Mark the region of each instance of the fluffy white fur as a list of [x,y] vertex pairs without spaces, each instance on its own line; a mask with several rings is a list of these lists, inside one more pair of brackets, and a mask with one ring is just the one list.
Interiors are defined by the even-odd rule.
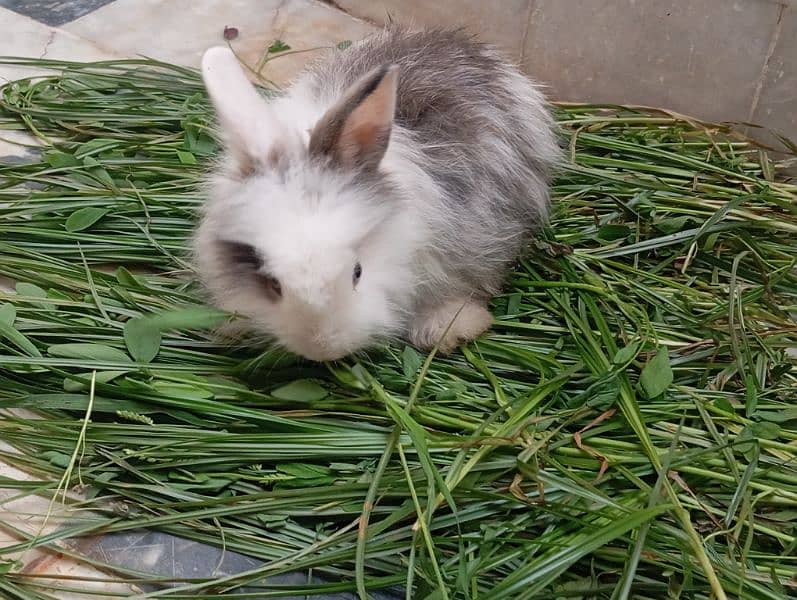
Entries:
[[[424,247],[430,234],[417,213],[393,204],[374,202],[367,187],[348,185],[355,174],[314,167],[301,160],[311,130],[333,103],[331,98],[313,101],[298,87],[267,105],[245,77],[233,54],[227,48],[213,48],[206,53],[202,65],[203,78],[214,103],[227,149],[227,161],[210,181],[209,197],[195,242],[198,267],[218,306],[248,317],[290,350],[313,360],[332,360],[357,350],[382,337],[403,333],[414,290],[413,266],[414,254],[404,249]],[[214,247],[219,239],[252,245],[265,258],[267,271],[281,282],[282,299],[274,303],[265,297],[255,281],[233,275],[229,265]],[[253,156],[268,156],[272,151],[296,156],[285,171],[264,169],[247,178],[236,175],[241,163]],[[408,180],[403,171],[418,169],[406,163],[396,146],[389,146],[382,166],[399,181]],[[364,273],[356,287],[352,285],[352,270],[358,261]],[[415,197],[417,190],[407,189],[406,199]]]
[[[204,283],[218,306],[246,317],[289,350],[314,360],[334,360],[387,336],[404,335],[419,346],[452,349],[456,343],[476,337],[491,324],[485,305],[533,224],[546,214],[548,171],[559,156],[551,120],[539,90],[491,51],[448,33],[450,40],[435,33],[417,39],[398,31],[389,31],[347,49],[345,59],[324,63],[302,76],[284,95],[266,103],[249,83],[232,53],[227,48],[213,48],[203,56],[202,73],[218,118],[226,153],[209,182],[208,199],[195,241],[196,260]],[[406,85],[397,110],[411,116],[422,107],[436,110],[440,90],[459,102],[438,126],[422,122],[417,129],[394,125],[375,177],[365,177],[355,168],[332,168],[307,156],[313,130],[331,109],[357,89],[357,76],[387,61],[398,62]],[[262,272],[280,281],[282,297],[276,301],[264,294],[256,278],[243,276],[219,250],[219,241],[248,244],[263,260]],[[381,103],[364,121],[392,120],[393,104]],[[456,131],[460,115],[485,124],[477,131]],[[391,101],[395,100],[395,70],[388,69],[385,78],[393,88]],[[362,265],[362,278],[354,285],[351,273],[358,262]],[[478,76],[491,80],[488,87],[473,88]],[[441,61],[429,60],[435,44],[440,46]],[[425,95],[416,105],[411,89]],[[475,51],[477,58],[471,63],[466,56]],[[482,98],[468,98],[473,90]]]

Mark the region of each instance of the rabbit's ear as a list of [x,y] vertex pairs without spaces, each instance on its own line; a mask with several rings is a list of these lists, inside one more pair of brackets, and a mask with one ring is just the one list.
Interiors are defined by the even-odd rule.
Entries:
[[387,149],[395,113],[398,67],[394,65],[385,65],[370,72],[352,85],[338,102],[325,113],[312,131],[309,146],[310,155],[330,158],[334,164],[345,168],[357,168],[372,169],[377,167]]
[[243,177],[252,174],[261,164],[265,163],[277,129],[277,124],[268,105],[247,78],[232,51],[224,47],[215,47],[206,51],[202,58],[201,69],[204,83],[217,114],[223,142],[228,152],[236,163],[236,168]]

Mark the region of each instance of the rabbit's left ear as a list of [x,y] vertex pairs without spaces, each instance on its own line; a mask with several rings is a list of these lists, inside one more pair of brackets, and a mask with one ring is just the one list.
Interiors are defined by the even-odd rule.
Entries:
[[216,112],[224,144],[236,164],[236,169],[243,177],[252,173],[262,164],[266,162],[269,151],[279,130],[279,126],[268,105],[245,75],[237,59],[230,49],[223,47],[215,47],[206,51],[202,59],[201,70],[204,83]]
[[310,155],[328,158],[336,165],[348,169],[352,168],[373,169],[377,167],[387,149],[395,113],[398,73],[397,65],[385,65],[370,72],[353,84],[336,104],[325,113],[312,131],[309,146]]

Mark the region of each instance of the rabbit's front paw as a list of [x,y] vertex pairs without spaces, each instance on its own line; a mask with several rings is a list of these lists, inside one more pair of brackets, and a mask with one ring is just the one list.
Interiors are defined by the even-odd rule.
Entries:
[[449,353],[460,344],[474,339],[487,330],[492,322],[492,316],[485,306],[471,300],[457,300],[444,303],[422,313],[413,324],[410,331],[410,341],[420,348],[429,349],[437,346],[440,352]]

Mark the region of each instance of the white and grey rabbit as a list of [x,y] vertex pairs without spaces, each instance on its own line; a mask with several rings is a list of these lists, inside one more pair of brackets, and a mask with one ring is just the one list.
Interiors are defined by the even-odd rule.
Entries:
[[268,334],[288,350],[314,360],[333,360],[389,337],[400,336],[425,349],[438,345],[445,352],[485,331],[492,324],[487,305],[528,236],[547,216],[549,176],[559,156],[553,121],[540,89],[490,47],[477,43],[462,31],[411,31],[392,26],[308,68],[284,94],[268,102],[250,84],[229,48],[212,48],[203,55],[202,75],[217,115],[225,152],[209,182],[209,195],[195,240],[195,254],[201,278],[217,306],[249,318],[254,329]]

